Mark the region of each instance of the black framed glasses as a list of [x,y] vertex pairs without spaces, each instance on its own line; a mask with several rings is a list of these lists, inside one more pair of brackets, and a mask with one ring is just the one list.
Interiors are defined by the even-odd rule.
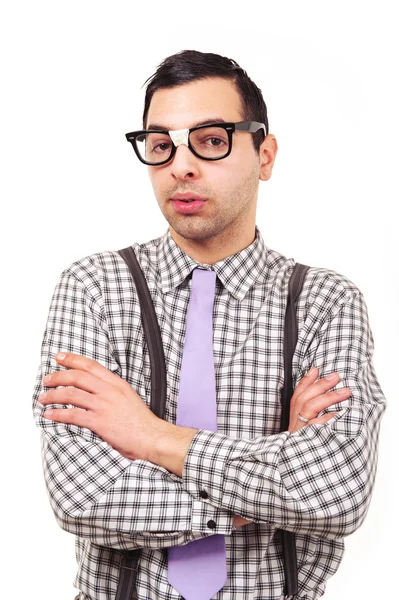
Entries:
[[220,160],[227,157],[231,153],[233,134],[236,130],[254,133],[263,128],[264,136],[268,135],[265,124],[253,121],[235,122],[210,123],[189,129],[173,130],[143,130],[126,133],[126,140],[131,143],[137,156],[142,163],[153,166],[165,164],[173,158],[179,145],[184,144],[200,159],[212,161]]

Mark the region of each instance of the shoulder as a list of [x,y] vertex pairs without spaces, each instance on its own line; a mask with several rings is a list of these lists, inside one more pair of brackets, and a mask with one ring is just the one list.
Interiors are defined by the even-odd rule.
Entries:
[[[60,276],[60,280],[73,280],[82,286],[93,295],[100,294],[107,290],[112,290],[119,291],[124,285],[124,283],[131,283],[132,280],[129,268],[124,260],[117,250],[105,250],[82,257],[68,264],[63,270]],[[157,258],[157,247],[161,238],[156,238],[144,243],[134,243],[130,246],[133,250],[141,267],[144,272],[151,268],[156,270]]]
[[340,300],[344,301],[349,300],[362,293],[358,287],[349,277],[342,273],[329,268],[310,266],[306,274],[303,287],[304,293],[306,293],[311,297],[315,298],[320,296],[326,300],[333,298],[338,301]]
[[358,286],[349,277],[342,273],[327,267],[314,266],[311,264],[307,264],[300,260],[298,261],[270,248],[267,248],[266,265],[271,278],[274,283],[278,283],[288,294],[288,283],[292,275],[295,265],[299,263],[307,267],[304,279],[300,298],[306,298],[309,303],[313,302],[317,300],[325,304],[329,304],[333,301],[338,303],[347,301],[362,294]]
[[323,328],[340,314],[351,315],[361,314],[365,320],[367,309],[363,295],[357,284],[348,275],[328,267],[319,266],[287,256],[268,248],[268,265],[272,275],[273,284],[280,288],[282,296],[285,302],[288,296],[289,282],[296,263],[302,264],[308,268],[304,276],[302,288],[296,302],[297,310],[297,318],[299,326],[304,328],[303,334],[314,332]]
[[322,332],[328,325],[340,315],[352,318],[359,313],[366,319],[367,310],[364,298],[360,289],[349,277],[342,273],[329,268],[317,267],[310,267],[306,274],[297,307],[299,321],[308,330],[314,333],[318,330]]

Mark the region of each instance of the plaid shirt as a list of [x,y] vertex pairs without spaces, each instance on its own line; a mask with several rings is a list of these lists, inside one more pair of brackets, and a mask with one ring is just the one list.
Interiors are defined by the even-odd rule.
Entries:
[[[275,529],[282,528],[296,532],[300,600],[314,600],[323,595],[326,580],[337,571],[344,551],[344,539],[361,525],[367,513],[376,472],[379,424],[386,403],[372,364],[374,344],[363,295],[348,278],[331,270],[313,267],[307,273],[297,311],[299,334],[293,360],[293,387],[314,364],[322,377],[335,370],[342,378],[336,387],[350,387],[351,398],[328,409],[341,411],[326,424],[307,426],[294,433],[279,433],[281,393],[284,379],[283,360],[284,321],[289,279],[295,262],[266,247],[258,227],[255,240],[249,247],[212,265],[217,275],[214,315],[214,353],[218,411],[218,432],[198,430],[189,448],[182,478],[145,460],[129,461],[87,428],[47,421],[37,397],[44,390],[43,375],[63,368],[54,361],[56,352],[63,350],[91,357],[127,381],[149,406],[151,394],[150,358],[142,327],[139,302],[129,269],[117,251],[105,251],[77,260],[62,272],[52,298],[41,348],[41,359],[33,396],[34,419],[41,432],[43,467],[51,505],[60,527],[76,536],[77,575],[74,583],[85,600],[114,600],[122,550],[142,548],[137,581],[139,600],[169,600],[181,598],[167,580],[167,549],[211,534],[226,534],[228,583],[213,597],[218,600],[245,599],[280,600],[284,583],[280,538]],[[168,388],[165,420],[175,423],[187,307],[190,295],[192,270],[200,265],[175,244],[168,231],[161,237],[133,247],[147,280],[161,329],[166,362]],[[234,512],[254,522],[238,529],[233,526]],[[216,529],[208,529],[209,520],[216,522]],[[203,489],[209,494],[205,500],[200,494]]]

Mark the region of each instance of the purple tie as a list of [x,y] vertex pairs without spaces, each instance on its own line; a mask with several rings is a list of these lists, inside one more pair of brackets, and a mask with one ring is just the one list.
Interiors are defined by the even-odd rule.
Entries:
[[[213,431],[217,432],[217,415],[213,349],[213,309],[216,280],[216,272],[195,268],[192,274],[192,286],[187,315],[185,341],[182,361],[176,423],[178,425]],[[187,545],[171,547],[168,551],[168,581],[186,600],[210,600],[227,582],[227,573],[225,543],[225,536],[220,533],[185,544]]]

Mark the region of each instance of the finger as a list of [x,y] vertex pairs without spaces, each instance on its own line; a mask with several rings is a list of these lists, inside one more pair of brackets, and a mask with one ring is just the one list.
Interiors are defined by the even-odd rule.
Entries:
[[93,413],[84,410],[71,408],[69,409],[48,409],[43,413],[43,417],[49,420],[62,423],[75,425],[85,427],[90,429],[94,432],[93,425]]
[[[58,371],[47,374],[51,377],[48,381],[43,379],[43,385],[48,387],[52,386],[67,385],[71,385],[92,393],[99,394],[102,392],[110,393],[111,387],[120,389],[127,385],[125,381],[101,365],[96,361],[84,356],[71,353],[58,353],[55,358],[57,362],[69,370]],[[104,384],[110,386],[104,389]]]
[[312,423],[310,424],[323,424],[327,422],[340,413],[338,412],[334,412],[332,413],[326,413],[315,419],[312,419]]
[[45,406],[52,404],[62,405],[63,404],[71,405],[88,410],[93,408],[95,403],[93,395],[79,389],[72,387],[70,388],[62,388],[42,393],[38,398],[38,402]]
[[299,382],[296,387],[293,394],[292,399],[293,400],[306,390],[309,387],[314,383],[318,376],[319,372],[317,367],[312,367]]
[[308,423],[304,423],[298,420],[296,424],[293,428],[288,430],[292,433],[313,424],[324,424],[330,420],[340,412],[336,412],[332,413],[327,413],[321,416],[314,419],[310,419]]
[[[325,393],[333,387],[335,387],[340,380],[340,376],[338,373],[334,372],[322,378],[311,386],[309,386],[298,396],[298,400],[302,404],[311,399],[321,395]],[[329,377],[329,379],[326,378]]]
[[[69,369],[75,369],[89,373],[100,380],[113,386],[124,387],[129,384],[119,376],[112,372],[95,360],[88,357],[72,353],[63,352],[57,354],[55,357],[57,363]],[[62,355],[66,358],[61,358]]]
[[72,369],[57,371],[50,373],[43,378],[43,385],[47,387],[68,386],[72,386],[93,394],[110,393],[111,387],[109,384],[99,379],[90,373],[83,371]]
[[351,392],[350,388],[342,388],[311,399],[306,402],[297,405],[297,410],[304,418],[311,419],[315,418],[321,411],[343,401],[347,400],[351,396]]

